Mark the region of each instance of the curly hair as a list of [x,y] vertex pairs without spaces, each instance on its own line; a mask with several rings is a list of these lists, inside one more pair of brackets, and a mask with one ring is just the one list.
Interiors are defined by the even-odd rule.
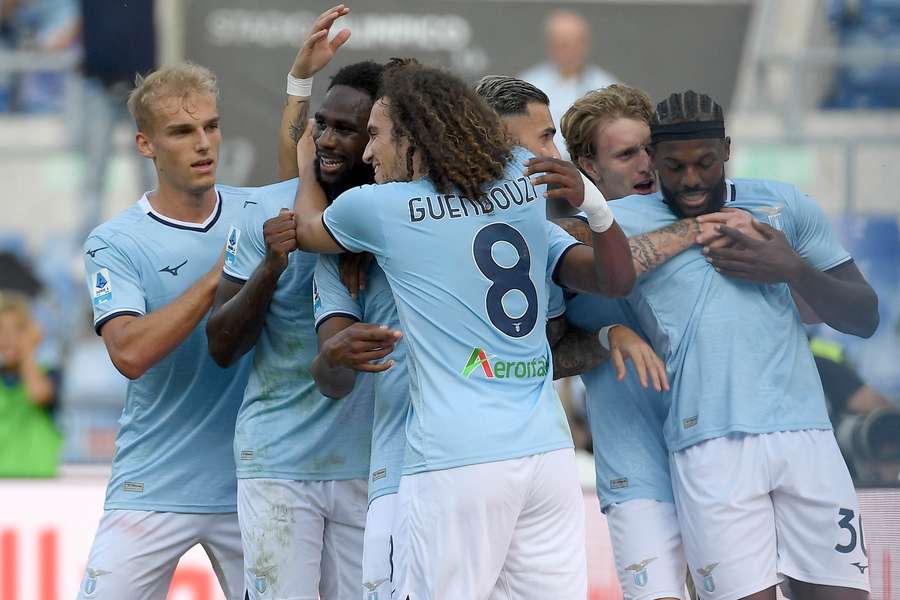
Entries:
[[381,78],[384,66],[373,61],[361,61],[343,67],[332,77],[328,86],[328,90],[338,85],[350,87],[365,93],[373,99],[376,99],[381,82]]
[[487,185],[503,176],[506,165],[512,159],[512,144],[498,115],[459,78],[441,69],[424,66],[412,60],[396,59],[386,65],[382,78],[382,87],[378,97],[388,98],[388,112],[393,125],[392,135],[395,140],[406,136],[410,143],[406,158],[407,172],[411,175],[415,150],[419,151],[427,174],[440,193],[450,193],[454,188],[467,197],[474,199],[480,196]]
[[621,118],[627,118],[645,122],[649,126],[653,112],[653,107],[649,96],[639,89],[619,84],[613,84],[607,87],[589,92],[577,100],[566,112],[561,120],[560,126],[570,157],[577,164],[579,158],[592,158],[596,151],[594,143],[596,129],[599,124]]

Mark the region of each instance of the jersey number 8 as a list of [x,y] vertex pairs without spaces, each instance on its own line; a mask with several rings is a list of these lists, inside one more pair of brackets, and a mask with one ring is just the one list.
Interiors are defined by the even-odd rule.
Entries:
[[[475,263],[483,275],[492,283],[487,292],[485,303],[487,314],[492,324],[499,330],[508,336],[515,338],[524,337],[532,331],[537,321],[537,292],[530,277],[531,257],[526,241],[520,232],[506,223],[495,223],[483,227],[476,235],[473,241],[473,252]],[[494,245],[500,242],[505,242],[514,248],[518,256],[517,261],[510,267],[499,265],[493,255]],[[524,313],[518,316],[509,315],[503,305],[503,299],[510,291],[519,291],[525,297],[526,305]]]

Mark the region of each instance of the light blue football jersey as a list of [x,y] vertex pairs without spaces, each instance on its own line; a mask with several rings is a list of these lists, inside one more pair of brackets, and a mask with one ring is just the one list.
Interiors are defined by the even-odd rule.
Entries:
[[[587,393],[587,413],[593,441],[598,496],[604,512],[611,504],[636,499],[649,499],[670,503],[674,502],[668,463],[668,452],[663,435],[663,426],[669,410],[668,394],[642,388],[631,360],[626,362],[627,373],[623,381],[617,381],[615,369],[610,361],[605,361],[580,376]],[[644,337],[628,302],[587,294],[578,294],[567,300],[565,315],[569,324],[594,333],[604,326],[617,323],[628,327]]]
[[[206,316],[177,348],[135,380],[129,381],[104,508],[187,513],[220,513],[236,511],[235,467],[231,450],[235,420],[247,379],[249,357],[226,369],[218,367],[207,352]],[[248,190],[217,185],[218,201],[212,216],[202,225],[177,221],[156,213],[145,196],[138,203],[94,230],[84,244],[87,280],[97,333],[108,320],[120,315],[144,315],[162,308],[178,298],[212,269],[223,253],[229,223],[240,213]]]
[[[359,373],[352,394],[367,394],[374,405],[368,491],[369,503],[381,496],[396,493],[399,487],[406,443],[405,425],[409,409],[409,384],[405,338],[401,338],[388,358],[396,363],[383,373]],[[401,329],[394,298],[383,270],[373,262],[368,271],[366,288],[360,291],[357,298],[352,297],[340,278],[339,267],[340,255],[320,255],[315,273],[314,302],[317,329],[328,318],[340,315],[365,323],[383,325],[396,330]]]
[[[372,419],[372,402],[335,401],[322,395],[315,384],[309,367],[317,352],[312,301],[313,277],[317,255],[296,251],[289,254],[288,265],[280,277],[265,318],[265,323],[257,341],[249,379],[238,416],[234,442],[234,451],[238,478],[267,478],[301,480],[329,480],[366,479],[368,472]],[[256,189],[248,201],[248,208],[229,230],[224,270],[225,277],[240,283],[247,282],[266,254],[263,230],[265,221],[279,214],[281,208],[292,208],[298,180],[294,179]]]
[[474,200],[455,193],[439,194],[428,179],[355,188],[340,196],[324,213],[324,223],[339,244],[350,251],[372,251],[385,273],[394,295],[408,350],[411,401],[404,474],[503,460],[573,447],[565,416],[552,384],[552,366],[545,330],[548,299],[546,282],[563,253],[577,241],[546,219],[545,203],[523,172],[526,153],[518,151],[507,168],[505,178],[489,186],[486,194]]
[[[831,428],[820,381],[808,344],[805,332],[787,284],[761,284],[720,275],[706,260],[697,246],[675,257],[640,279],[629,300],[645,333],[666,362],[672,388],[672,405],[665,426],[665,438],[672,452],[699,442],[734,432],[752,433]],[[731,190],[729,206],[750,211],[761,221],[768,218],[781,227],[792,247],[815,268],[826,271],[851,259],[835,239],[824,214],[815,202],[788,184],[758,180],[736,180],[729,184]],[[610,204],[617,220],[629,236],[651,231],[677,220],[658,193],[647,196],[632,196]]]

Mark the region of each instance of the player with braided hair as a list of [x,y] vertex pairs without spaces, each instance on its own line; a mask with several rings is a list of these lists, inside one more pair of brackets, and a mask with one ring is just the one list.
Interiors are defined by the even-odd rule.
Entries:
[[698,591],[704,600],[745,598],[774,600],[776,583],[787,582],[794,597],[802,599],[868,598],[867,566],[857,496],[831,430],[820,382],[792,294],[805,300],[826,324],[844,332],[867,337],[877,328],[877,296],[835,238],[818,204],[789,185],[765,180],[725,180],[725,164],[731,151],[721,107],[707,95],[691,91],[673,94],[658,105],[650,125],[652,158],[661,190],[649,196],[632,196],[614,203],[613,212],[629,234],[656,228],[686,216],[705,222],[713,211],[742,209],[770,222],[752,221],[753,237],[724,225],[715,232],[731,243],[711,246],[707,234],[698,236],[705,248],[692,247],[640,278],[628,302],[645,333],[666,361],[672,384],[671,404],[664,425],[674,493],[687,560]]
[[[485,599],[501,590],[515,598],[582,600],[586,594],[583,506],[570,435],[552,381],[549,350],[545,333],[548,274],[574,289],[620,296],[629,291],[635,274],[626,241],[601,200],[594,199],[595,251],[581,245],[546,220],[538,189],[525,174],[526,152],[512,147],[496,114],[459,79],[438,69],[408,63],[386,67],[381,97],[375,102],[368,126],[370,141],[364,156],[374,166],[377,185],[349,190],[329,204],[312,176],[313,140],[305,135],[298,146],[297,243],[302,249],[331,253],[347,250],[372,252],[384,271],[395,298],[408,358],[412,410],[407,420],[407,448],[397,501],[395,575],[399,599]],[[584,189],[564,191],[577,202],[583,201]]]

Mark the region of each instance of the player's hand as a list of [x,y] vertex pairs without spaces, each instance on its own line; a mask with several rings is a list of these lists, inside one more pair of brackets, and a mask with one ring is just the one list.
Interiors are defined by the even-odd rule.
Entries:
[[329,42],[328,37],[332,25],[341,17],[349,13],[350,9],[340,4],[321,14],[315,22],[297,54],[291,70],[291,75],[297,78],[309,78],[326,66],[331,60],[339,47],[346,43],[351,34],[349,29],[343,29]]
[[669,391],[669,384],[664,363],[656,354],[650,345],[648,344],[630,328],[620,325],[609,330],[610,358],[616,371],[617,381],[623,381],[627,370],[624,360],[631,359],[642,387],[648,388],[648,379],[656,391]]
[[297,144],[297,160],[299,175],[301,179],[311,178],[315,179],[316,148],[314,134],[316,128],[314,119],[308,119],[305,129]]
[[581,206],[584,201],[584,181],[579,170],[570,162],[547,157],[538,157],[527,160],[525,174],[529,177],[538,173],[544,173],[538,177],[530,178],[534,186],[546,184],[549,189],[544,195],[548,200],[566,200],[576,208]]
[[287,267],[289,254],[297,249],[296,226],[295,213],[283,207],[278,215],[265,221],[263,228],[263,234],[266,247],[265,263],[275,273],[280,274]]
[[795,274],[805,266],[805,261],[793,249],[782,232],[753,219],[751,224],[755,232],[761,239],[751,237],[738,230],[725,225],[719,226],[719,231],[731,242],[727,247],[715,248],[705,247],[703,251],[709,261],[717,271],[725,275],[761,283],[770,283],[789,282]]
[[723,225],[739,231],[752,239],[763,239],[753,226],[754,218],[748,211],[734,208],[725,208],[718,212],[698,216],[697,221],[700,225],[701,231],[696,240],[698,244],[712,248],[729,247],[734,241],[723,235],[720,230]]
[[382,363],[371,363],[385,357],[393,351],[395,345],[401,336],[400,332],[381,325],[361,323],[355,323],[328,339],[324,344],[320,352],[329,367],[344,367],[363,372],[381,372],[390,368],[394,365],[394,360],[388,360]]
[[339,261],[339,265],[340,277],[342,282],[348,290],[353,298],[357,298],[360,291],[365,289],[367,282],[368,271],[374,257],[371,253],[365,252],[360,253],[345,253],[340,256]]

